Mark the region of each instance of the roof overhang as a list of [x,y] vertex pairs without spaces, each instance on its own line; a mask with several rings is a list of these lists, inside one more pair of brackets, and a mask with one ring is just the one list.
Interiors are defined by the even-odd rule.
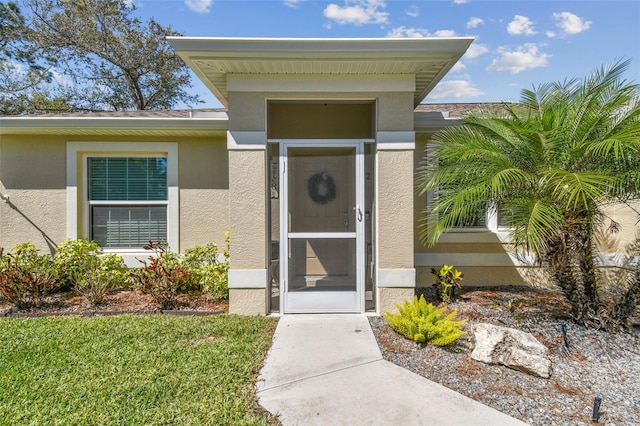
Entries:
[[470,37],[440,38],[317,39],[177,37],[167,37],[170,43],[178,54],[213,93],[223,105],[228,106],[227,76],[232,75],[415,75],[414,106],[418,105],[464,54],[474,39]]
[[229,123],[225,113],[219,117],[213,118],[155,118],[143,117],[139,118],[85,117],[76,117],[11,116],[5,117],[0,117],[0,135],[6,134],[23,135],[36,134],[59,135],[110,136],[134,135],[149,136],[212,136],[226,132]]

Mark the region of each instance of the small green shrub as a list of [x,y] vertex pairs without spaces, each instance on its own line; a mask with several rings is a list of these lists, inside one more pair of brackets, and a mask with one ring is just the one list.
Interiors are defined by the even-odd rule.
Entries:
[[447,307],[437,308],[432,304],[428,304],[422,295],[418,298],[417,295],[411,302],[406,300],[402,306],[396,305],[400,313],[396,314],[386,312],[383,316],[394,330],[408,338],[419,343],[429,342],[437,346],[445,346],[453,343],[466,333],[460,329],[466,321],[456,321],[457,311],[453,311],[447,314],[445,312]]
[[59,278],[64,287],[73,290],[89,299],[92,303],[97,304],[101,303],[108,292],[115,288],[127,288],[131,286],[131,281],[125,267],[122,257],[115,254],[103,254],[103,250],[96,242],[81,239],[65,241],[58,246],[54,255],[54,261]]
[[198,246],[185,250],[183,257],[183,265],[186,266],[191,275],[189,282],[188,288],[194,290],[201,290],[212,295],[215,299],[228,299],[228,292],[229,248],[230,243],[228,231],[225,235],[225,247],[223,250],[223,260],[220,259],[217,245],[213,242],[204,246]]
[[186,266],[182,266],[180,256],[173,252],[168,251],[161,242],[154,243],[150,241],[144,248],[153,252],[146,260],[141,261],[145,267],[132,271],[132,276],[138,287],[143,293],[150,294],[156,303],[160,304],[162,309],[172,309],[176,307],[177,297],[179,293],[184,292],[187,288],[191,275]]
[[461,284],[464,274],[460,271],[454,269],[453,265],[448,265],[444,264],[438,271],[433,267],[431,271],[436,277],[436,282],[434,285],[438,299],[443,302],[450,303],[455,297],[456,289],[461,288]]
[[40,255],[32,243],[26,243],[12,248],[14,253],[4,254],[4,250],[0,247],[0,297],[20,309],[40,306],[45,298],[56,286],[56,275],[52,257],[48,255]]

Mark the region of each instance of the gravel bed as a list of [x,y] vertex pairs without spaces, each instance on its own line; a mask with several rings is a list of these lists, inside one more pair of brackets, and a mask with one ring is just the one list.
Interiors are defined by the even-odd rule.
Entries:
[[[633,426],[640,425],[640,333],[637,329],[627,333],[612,334],[582,327],[572,323],[565,318],[566,305],[558,293],[519,287],[465,289],[459,299],[449,307],[458,310],[458,319],[466,319],[465,330],[469,333],[448,348],[439,348],[432,345],[420,346],[397,333],[380,317],[370,317],[370,323],[385,359],[532,425],[591,425],[594,397],[603,395],[597,424]],[[470,354],[474,346],[473,337],[468,331],[472,325],[482,322],[514,328],[531,333],[550,350],[553,372],[549,379],[538,378],[503,366],[485,364],[471,359]],[[565,345],[561,330],[563,320],[566,324],[569,347]],[[424,291],[429,301],[434,301],[434,294],[428,289]]]

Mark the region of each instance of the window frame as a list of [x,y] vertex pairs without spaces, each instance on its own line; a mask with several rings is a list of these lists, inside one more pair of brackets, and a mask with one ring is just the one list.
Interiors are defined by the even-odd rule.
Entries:
[[[112,142],[96,141],[92,142],[67,142],[67,239],[89,238],[91,234],[91,204],[126,205],[167,205],[167,241],[169,248],[174,251],[179,251],[179,198],[178,175],[178,147],[176,142]],[[95,157],[142,157],[146,158],[165,157],[167,164],[167,200],[131,201],[122,200],[110,201],[90,201],[88,191],[88,158]],[[144,258],[149,254],[141,247],[139,248],[103,248],[105,253],[116,253],[124,257],[128,266],[140,266],[138,259]]]

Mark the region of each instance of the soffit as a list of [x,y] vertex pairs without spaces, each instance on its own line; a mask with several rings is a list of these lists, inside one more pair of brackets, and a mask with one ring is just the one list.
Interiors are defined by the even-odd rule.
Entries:
[[228,106],[227,75],[392,75],[407,74],[415,76],[414,105],[418,105],[467,50],[474,38],[358,39],[262,39],[169,37],[174,49],[224,105]]

